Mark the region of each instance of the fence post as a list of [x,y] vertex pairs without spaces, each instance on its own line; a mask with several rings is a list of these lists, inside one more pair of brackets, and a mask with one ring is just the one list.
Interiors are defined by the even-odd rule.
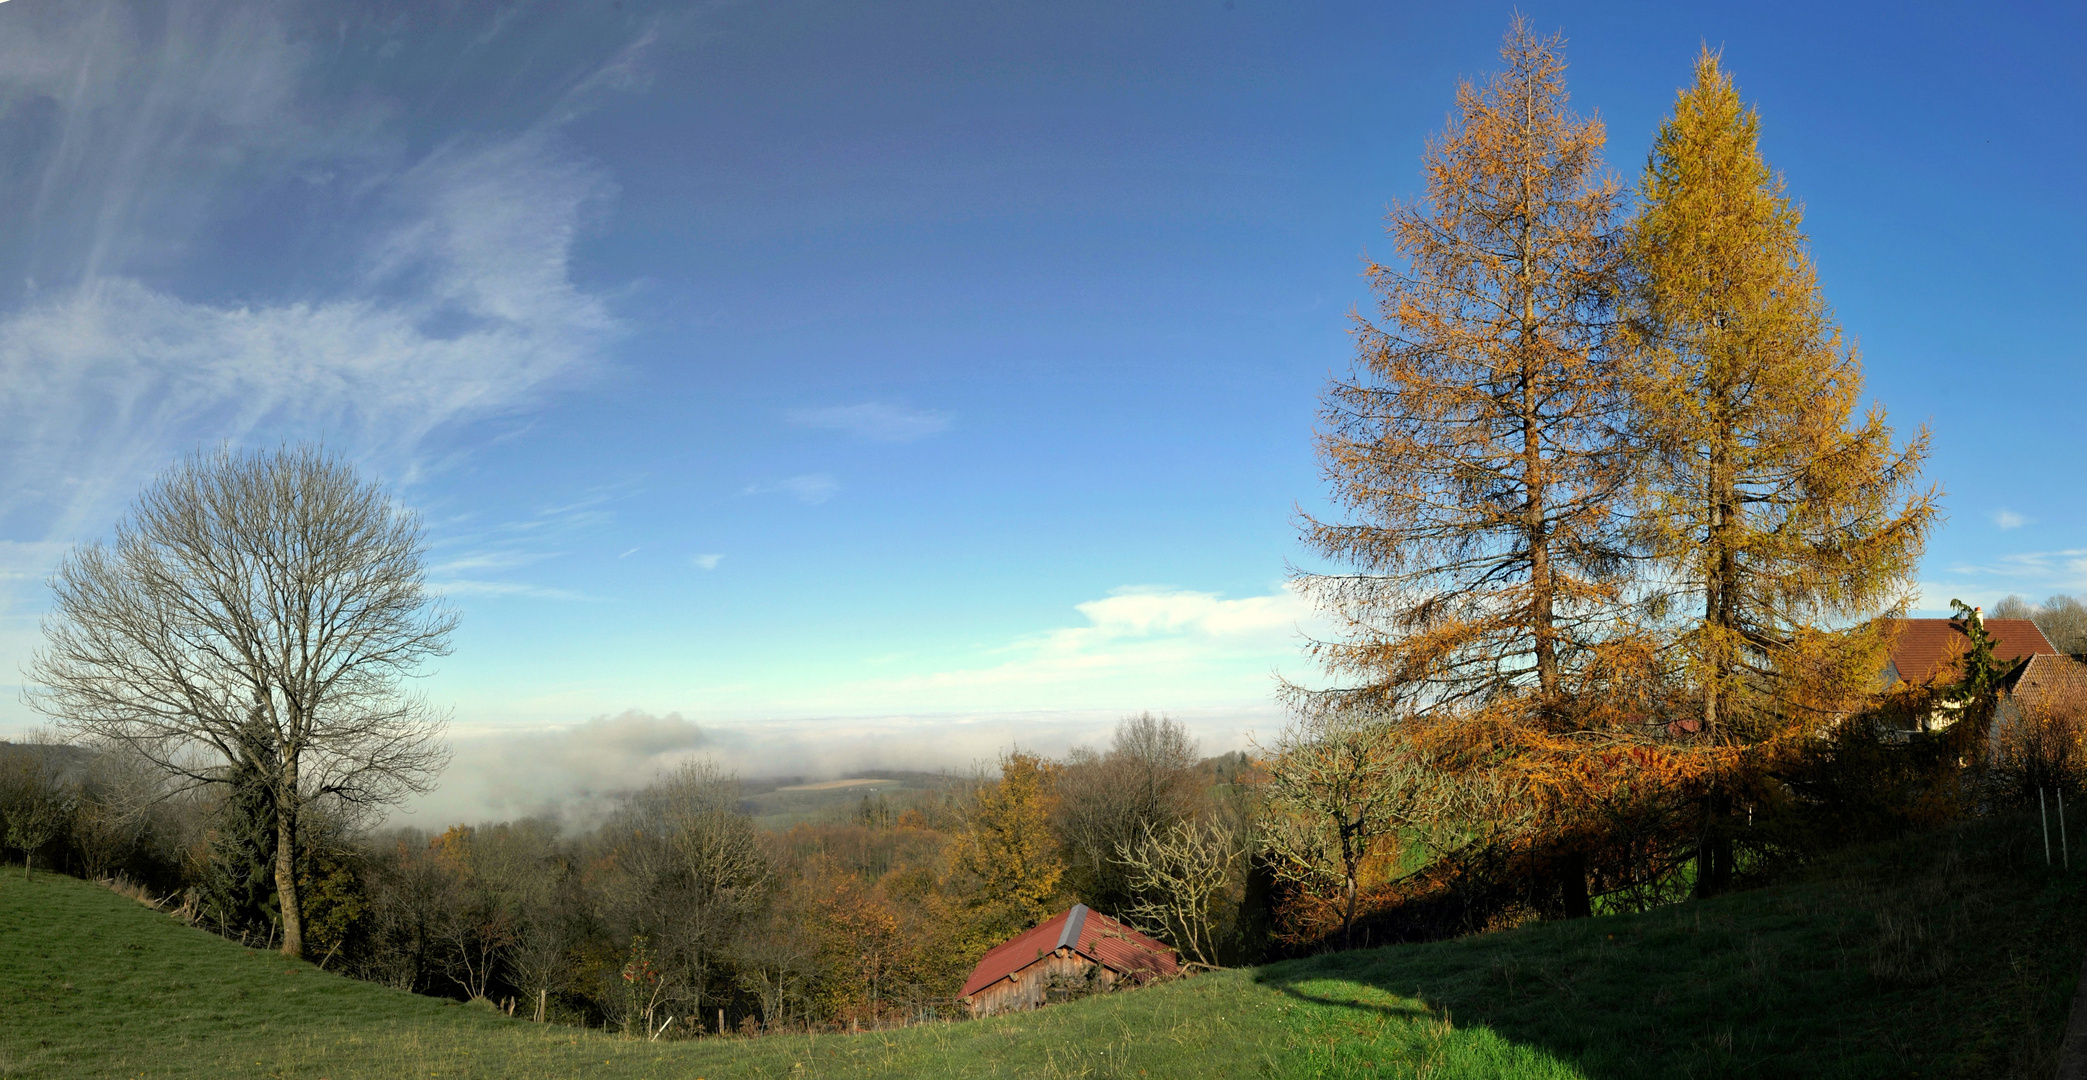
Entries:
[[2062,867],[2069,873],[2069,846],[2066,827],[2062,788],[2054,789],[2060,822]]
[[2038,786],[2040,818],[2042,822],[2044,849],[2048,867],[2052,862],[2051,853],[2049,849],[2049,815],[2043,786]]

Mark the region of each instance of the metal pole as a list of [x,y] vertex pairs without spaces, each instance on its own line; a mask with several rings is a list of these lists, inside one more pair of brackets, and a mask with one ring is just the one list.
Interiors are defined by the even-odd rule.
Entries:
[[2069,872],[2069,847],[2066,828],[2062,789],[2054,789],[2056,798],[2061,830],[2061,854],[2063,868]]
[[2043,787],[2039,786],[2039,806],[2043,829],[2044,848],[2046,856],[2047,866],[2051,864],[2052,860],[2049,848],[2049,815]]

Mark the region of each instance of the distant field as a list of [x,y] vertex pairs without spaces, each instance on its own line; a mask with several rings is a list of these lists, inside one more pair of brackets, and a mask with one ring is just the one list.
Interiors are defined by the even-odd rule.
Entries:
[[899,772],[815,782],[746,782],[743,806],[762,829],[782,830],[801,823],[827,823],[851,820],[866,799],[879,800],[894,814],[925,800],[934,800],[953,786],[953,778],[943,774]]
[[817,783],[803,784],[780,787],[774,790],[785,792],[798,792],[829,791],[847,789],[863,789],[898,786],[901,782],[893,779],[873,778],[831,780]]
[[0,874],[0,1076],[571,1077],[1351,1077],[1510,1078],[2050,1076],[2083,947],[2087,900],[2076,878],[2047,873],[2016,827],[1984,826],[1854,855],[1797,884],[1635,915],[1538,925],[1452,942],[1361,951],[1217,974],[993,1020],[853,1035],[651,1042],[510,1020],[487,1009],[452,1004],[335,977],[195,931],[93,885],[49,875]]

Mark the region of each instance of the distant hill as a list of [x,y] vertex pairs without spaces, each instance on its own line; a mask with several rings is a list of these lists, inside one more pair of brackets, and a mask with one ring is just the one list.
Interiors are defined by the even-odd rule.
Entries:
[[203,933],[92,884],[48,874],[0,873],[0,1077],[867,1077],[1290,1077],[1575,1078],[1605,1080],[1682,1076],[2049,1077],[2087,936],[2087,877],[2045,870],[2031,821],[1982,822],[1839,858],[1803,882],[1638,914],[1534,925],[1455,941],[1357,951],[1215,974],[994,1019],[852,1035],[646,1041],[509,1019],[488,1006],[456,1004],[338,977]]
[[65,743],[54,744],[18,743],[0,740],[0,758],[18,754],[28,754],[54,759],[60,764],[59,775],[68,780],[75,779],[86,771],[97,755],[97,751],[89,748]]

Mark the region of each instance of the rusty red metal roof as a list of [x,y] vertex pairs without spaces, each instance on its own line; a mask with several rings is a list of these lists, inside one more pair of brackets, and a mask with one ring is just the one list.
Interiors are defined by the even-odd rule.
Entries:
[[[1957,621],[1949,619],[1891,619],[1897,634],[1889,659],[1900,680],[1918,684],[1925,683],[1939,675],[1946,680],[1956,677],[1956,662],[1969,648],[1969,640]],[[2032,621],[2027,619],[1985,619],[1982,624],[1994,641],[1994,656],[2001,661],[2014,661],[2031,655],[2059,655]]]
[[988,951],[967,980],[959,996],[967,998],[1000,980],[1014,975],[1061,948],[1069,948],[1080,956],[1138,981],[1177,973],[1179,968],[1172,948],[1082,904],[1078,904]]

